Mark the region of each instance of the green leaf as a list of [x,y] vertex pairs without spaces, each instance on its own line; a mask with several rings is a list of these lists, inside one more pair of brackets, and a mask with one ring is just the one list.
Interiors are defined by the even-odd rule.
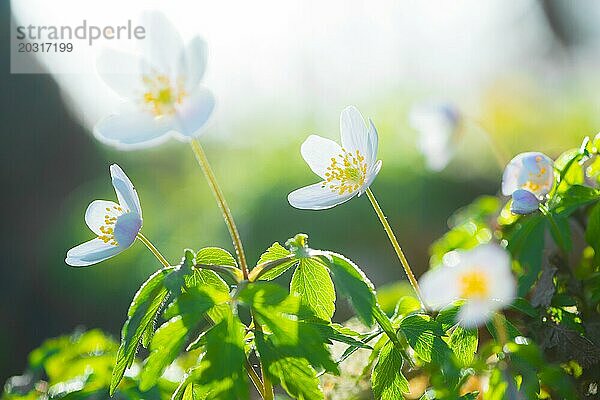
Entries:
[[216,400],[243,400],[249,397],[247,377],[244,368],[246,357],[244,349],[244,341],[245,327],[229,309],[222,321],[217,324],[204,334],[205,350],[200,366],[198,383],[211,389],[208,398]]
[[376,399],[389,400],[394,400],[403,399],[403,393],[409,393],[410,389],[407,380],[401,372],[403,361],[402,355],[396,347],[391,342],[387,342],[380,351],[378,361],[373,370],[371,378],[374,396]]
[[215,247],[208,247],[199,250],[196,254],[195,260],[197,264],[216,265],[232,266],[233,267],[237,266],[237,263],[233,255],[227,251],[221,248]]
[[162,269],[151,275],[149,279],[143,284],[135,295],[128,311],[128,317],[122,329],[120,346],[117,352],[116,364],[112,376],[110,387],[110,394],[112,395],[123,377],[125,370],[132,365],[138,348],[143,335],[149,325],[153,324],[156,316],[167,296],[169,292],[164,285],[165,278],[176,269],[173,267]]
[[379,308],[376,297],[374,287],[363,271],[358,268],[352,261],[339,254],[328,252],[328,256],[320,258],[328,265],[337,287],[343,295],[347,297],[362,322],[368,326],[372,326],[374,322],[374,314]]
[[596,263],[600,262],[600,203],[595,205],[589,215],[587,228],[585,234],[585,238],[588,244],[593,248],[595,253],[594,256]]
[[280,384],[291,397],[295,399],[306,400],[313,400],[323,399],[323,394],[319,387],[319,380],[316,375],[316,372],[305,358],[293,357],[286,356],[286,351],[278,348],[263,334],[257,331],[256,341],[257,349],[261,357],[261,361],[266,368],[270,378],[274,384]]
[[[265,280],[269,281],[274,279],[298,264],[298,259],[285,260],[294,254],[282,246],[278,242],[274,242],[260,257],[256,267],[252,271],[254,274],[258,273],[258,269],[269,269],[260,275],[259,280]],[[277,262],[281,260],[281,263]]]
[[596,201],[600,198],[600,191],[591,187],[579,185],[573,185],[566,190],[565,192],[557,194],[551,202],[553,212],[562,216],[568,216],[580,207]]
[[229,298],[227,293],[219,292],[209,287],[191,287],[187,292],[180,295],[165,311],[164,316],[170,319],[157,330],[151,343],[150,352],[140,376],[140,390],[145,391],[153,387],[168,365],[172,363],[183,349],[185,344],[203,319],[206,312],[216,305],[226,302]]
[[[502,315],[500,313],[499,318],[503,323],[508,339],[512,340],[518,336],[522,336],[518,328]],[[499,342],[499,336],[495,325],[492,321],[487,321],[486,326],[495,341]]]
[[335,309],[335,304],[336,296],[334,286],[327,268],[321,263],[319,259],[309,258],[302,258],[292,277],[290,285],[290,292],[299,295],[303,305],[310,309],[315,316],[323,320],[330,321]]
[[404,334],[408,342],[415,352],[418,357],[427,362],[434,362],[440,364],[450,355],[450,350],[442,338],[445,334],[441,324],[437,321],[431,320],[429,316],[420,314],[415,314],[404,318],[400,323],[400,329]]
[[304,322],[315,328],[320,333],[323,340],[328,342],[335,341],[348,344],[360,348],[370,348],[370,346],[354,338],[353,336],[361,336],[361,335],[342,325],[323,322],[305,321]]
[[[252,308],[259,323],[268,329],[270,342],[276,347],[279,353],[287,357],[306,358],[315,369],[323,368],[327,371],[337,373],[338,369],[329,352],[319,331],[309,324],[297,319],[300,311],[300,299],[296,296],[288,295],[286,291],[278,285],[262,282],[258,282],[249,285],[238,294],[238,299]],[[255,331],[255,337],[261,332]]]
[[542,261],[544,246],[544,237],[546,226],[546,221],[544,217],[540,215],[534,215],[522,220],[516,226],[508,239],[509,243],[507,248],[518,262],[521,269],[518,280],[518,295],[522,297],[527,294],[535,282],[541,270]]
[[469,366],[473,360],[474,356],[477,351],[478,341],[478,329],[467,329],[460,326],[457,326],[451,334],[449,342],[449,346],[454,353],[461,366]]
[[512,308],[521,312],[526,315],[527,315],[533,318],[537,318],[539,315],[538,311],[535,309],[527,299],[518,296],[510,306]]

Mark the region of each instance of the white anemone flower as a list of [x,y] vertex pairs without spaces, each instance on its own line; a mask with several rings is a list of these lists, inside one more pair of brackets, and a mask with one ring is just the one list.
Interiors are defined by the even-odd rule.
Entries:
[[542,200],[552,189],[554,182],[554,169],[552,159],[540,152],[525,152],[516,156],[509,162],[504,171],[502,181],[502,193],[506,196],[510,196],[519,189],[527,190]]
[[508,305],[514,300],[516,292],[516,283],[512,273],[510,256],[505,249],[495,244],[485,244],[468,251],[457,251],[457,257],[451,257],[452,265],[445,264],[438,268],[427,272],[420,278],[420,285],[425,302],[433,309],[439,310],[458,300],[465,300],[457,317],[457,322],[466,327],[476,327],[486,322],[497,311]]
[[309,136],[301,147],[301,154],[312,171],[320,177],[322,181],[293,191],[288,196],[289,203],[294,207],[301,209],[321,210],[330,208],[347,201],[357,195],[359,196],[368,189],[380,170],[382,162],[377,160],[378,138],[376,128],[370,119],[368,127],[359,111],[355,106],[348,106],[342,112],[340,118],[341,146],[332,140],[315,135]]
[[150,12],[143,15],[142,20],[147,32],[146,38],[140,40],[140,54],[132,54],[106,48],[97,58],[97,71],[107,85],[125,100],[120,111],[99,121],[93,129],[97,138],[107,144],[126,150],[148,147],[162,143],[170,137],[185,141],[197,136],[201,133],[213,111],[215,103],[212,93],[200,85],[206,66],[206,44],[201,38],[195,37],[185,46],[177,30],[163,14],[156,12]]
[[409,124],[419,133],[417,144],[419,151],[424,155],[426,164],[428,168],[434,171],[440,171],[445,168],[455,154],[455,149],[461,126],[461,116],[459,111],[453,104],[440,102],[438,103],[423,103],[415,105],[410,111],[409,116]]
[[142,211],[137,193],[133,185],[121,168],[114,163],[110,168],[112,183],[118,199],[118,204],[112,201],[98,200],[93,201],[88,207],[85,214],[85,220],[89,228],[95,233],[97,237],[73,248],[68,251],[65,260],[68,265],[79,267],[91,265],[112,257],[122,252],[131,246],[135,240],[142,226]]

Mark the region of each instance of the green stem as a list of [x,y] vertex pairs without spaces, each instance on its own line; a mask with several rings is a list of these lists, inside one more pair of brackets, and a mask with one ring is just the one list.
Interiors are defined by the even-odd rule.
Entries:
[[248,279],[248,267],[241,239],[232,215],[230,209],[220,188],[204,151],[200,143],[196,138],[191,141],[191,147],[202,170],[206,177],[210,187],[221,211],[225,222],[229,231],[236,253],[244,279]]
[[382,210],[370,188],[367,188],[366,193],[376,213],[379,218],[388,237],[402,265],[410,283],[414,290],[424,309],[427,310],[427,306],[423,298],[418,282],[398,241]]
[[261,397],[262,398],[264,399],[264,388],[259,376],[258,375],[248,360],[247,358],[245,361],[245,368],[247,372],[247,373]]
[[[261,362],[258,364],[260,365],[263,385],[263,400],[274,400],[274,392],[272,383],[267,375],[267,372],[263,363]],[[254,324],[254,328],[259,332],[263,332],[262,326],[258,322],[255,316],[253,311],[251,311],[252,320]]]
[[141,241],[153,254],[162,265],[167,268],[171,266],[169,263],[166,259],[159,251],[150,241],[150,240],[145,237],[140,231],[137,235],[137,239]]
[[504,320],[501,313],[495,313],[493,319],[493,323],[497,333],[498,338],[502,347],[507,343],[508,337],[505,324],[504,325]]

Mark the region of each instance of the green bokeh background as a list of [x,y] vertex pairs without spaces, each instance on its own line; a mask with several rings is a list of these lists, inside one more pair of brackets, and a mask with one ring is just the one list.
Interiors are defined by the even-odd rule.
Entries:
[[[0,97],[2,128],[2,266],[0,313],[0,381],[23,371],[28,353],[46,338],[72,331],[75,327],[101,328],[117,337],[131,299],[137,288],[160,265],[139,242],[119,257],[89,268],[75,269],[64,264],[65,250],[92,237],[82,218],[90,200],[115,198],[109,178],[108,165],[117,161],[136,185],[144,212],[144,232],[173,264],[178,261],[186,247],[220,246],[233,251],[228,233],[207,185],[188,145],[173,141],[159,148],[122,153],[101,145],[68,115],[52,77],[9,75],[7,61],[3,57]],[[299,147],[308,134],[315,133],[334,139],[338,138],[338,115],[293,117],[273,104],[256,118],[240,121],[229,133],[213,128],[201,139],[238,224],[251,264],[274,241],[282,242],[300,231],[309,234],[311,247],[338,251],[357,262],[378,287],[403,279],[403,272],[366,197],[357,198],[332,210],[315,212],[292,209],[285,198],[291,190],[317,181],[300,156]],[[415,145],[415,133],[407,124],[407,111],[413,102],[430,94],[413,88],[394,89],[358,104],[363,114],[373,119],[379,131],[382,171],[372,186],[418,276],[428,267],[428,246],[446,230],[446,222],[451,213],[481,194],[497,194],[502,176],[484,137],[474,129],[465,129],[456,159],[441,173],[428,172]],[[480,122],[509,155],[535,148],[555,157],[564,150],[577,145],[585,135],[594,135],[600,125],[597,94],[600,85],[591,72],[587,75],[580,72],[561,76],[560,84],[549,87],[532,76],[508,75],[482,90],[476,108],[466,110],[472,119]],[[344,321],[351,313],[342,301],[334,318]],[[0,54],[8,54],[8,40],[0,41]],[[0,29],[3,38],[8,37],[8,20]],[[7,2],[1,4],[1,15],[9,17]],[[279,280],[287,285],[288,273]]]

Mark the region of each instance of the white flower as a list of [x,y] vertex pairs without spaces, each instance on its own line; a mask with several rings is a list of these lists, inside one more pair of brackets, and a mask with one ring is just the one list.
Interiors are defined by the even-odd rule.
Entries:
[[511,271],[511,263],[509,255],[505,249],[496,244],[485,244],[468,251],[457,252],[457,256],[452,258],[454,264],[450,265],[445,264],[438,268],[427,272],[420,278],[420,285],[424,299],[428,306],[434,309],[439,310],[457,300],[465,301],[458,314],[458,321],[462,326],[469,327],[478,326],[485,322],[498,310],[511,303],[515,296],[516,290],[516,283]]
[[460,131],[461,123],[461,117],[459,112],[452,104],[446,103],[428,103],[415,105],[409,113],[409,123],[419,134],[417,145],[421,153],[424,155],[427,167],[432,170],[439,171],[445,168],[454,155],[456,142]]
[[549,193],[553,186],[554,182],[554,171],[552,159],[540,152],[526,152],[516,156],[509,162],[504,171],[502,181],[502,193],[506,196],[510,196],[519,189],[527,190],[540,199]]
[[95,136],[106,143],[122,149],[136,149],[160,144],[170,137],[187,140],[199,135],[212,113],[215,103],[212,93],[199,85],[205,71],[206,59],[206,43],[197,36],[185,47],[178,32],[162,13],[155,12],[143,14],[143,25],[147,33],[146,38],[139,41],[142,43],[141,54],[132,54],[107,49],[97,58],[97,71],[108,86],[127,101],[119,113],[107,117],[99,121],[94,128]]
[[365,192],[376,177],[381,167],[381,161],[377,161],[378,139],[377,132],[371,120],[368,127],[358,109],[353,106],[349,106],[342,111],[340,118],[341,146],[329,139],[314,135],[309,136],[301,146],[301,153],[311,170],[321,178],[321,182],[298,189],[288,195],[288,201],[295,208],[318,210],[331,208]]
[[137,192],[129,179],[118,165],[112,164],[110,168],[112,183],[118,198],[118,204],[112,201],[98,200],[93,201],[88,207],[85,214],[85,220],[88,226],[98,237],[68,250],[65,262],[72,266],[88,266],[110,258],[129,248],[135,240],[142,226],[142,212]]

